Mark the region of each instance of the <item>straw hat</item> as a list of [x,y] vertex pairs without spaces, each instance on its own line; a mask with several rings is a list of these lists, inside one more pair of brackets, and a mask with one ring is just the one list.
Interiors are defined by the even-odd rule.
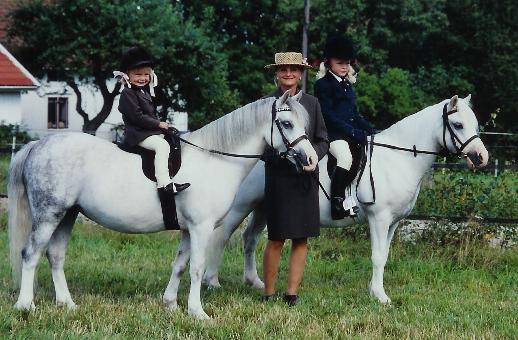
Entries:
[[303,68],[313,68],[307,62],[303,57],[302,53],[294,52],[283,52],[275,54],[275,64],[269,64],[264,67],[266,69],[270,69],[278,66],[287,65],[292,65],[299,66]]

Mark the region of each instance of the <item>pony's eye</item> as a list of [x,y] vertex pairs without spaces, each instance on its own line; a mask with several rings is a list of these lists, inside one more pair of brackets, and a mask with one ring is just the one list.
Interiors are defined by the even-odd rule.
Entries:
[[293,124],[289,121],[283,121],[281,122],[282,126],[286,129],[290,129],[293,128]]
[[453,122],[453,126],[454,128],[459,130],[463,128],[463,124],[459,122],[455,122],[454,124]]

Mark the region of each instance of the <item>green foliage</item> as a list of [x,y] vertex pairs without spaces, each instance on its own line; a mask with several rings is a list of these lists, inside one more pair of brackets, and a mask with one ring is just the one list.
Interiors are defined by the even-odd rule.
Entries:
[[453,216],[474,216],[498,218],[517,218],[518,204],[518,176],[516,172],[508,171],[503,172],[497,177],[493,177],[490,173],[462,171],[435,170],[431,181],[423,183],[416,205],[412,212],[414,214]]
[[191,20],[184,17],[183,6],[164,0],[143,2],[135,0],[130,1],[82,0],[67,1],[61,0],[49,3],[45,1],[25,2],[12,13],[12,23],[9,30],[11,37],[22,42],[21,59],[38,76],[48,73],[62,80],[71,81],[92,82],[100,88],[110,111],[112,103],[106,98],[110,97],[105,82],[112,77],[112,71],[118,69],[120,55],[125,48],[139,44],[149,49],[157,60],[156,70],[161,84],[157,94],[164,113],[168,107],[195,114],[201,112],[204,117],[201,122],[194,120],[194,127],[218,117],[236,106],[236,94],[227,86],[227,58],[221,47],[219,40],[208,35],[209,26],[197,25]]
[[0,146],[4,146],[12,144],[13,132],[15,133],[16,139],[16,144],[24,144],[32,140],[32,139],[29,135],[25,130],[20,128],[19,125],[7,124],[0,124]]
[[370,118],[370,120],[376,123],[376,128],[384,128],[407,116],[416,112],[425,106],[423,102],[424,94],[415,87],[413,79],[408,71],[397,68],[390,68],[380,75],[373,74],[369,74],[365,71],[360,72],[358,77],[357,88],[358,105],[360,112]]
[[[103,80],[110,77],[122,48],[138,42],[149,47],[159,60],[157,69],[161,85],[166,85],[158,94],[163,111],[170,107],[188,112],[195,127],[214,119],[223,113],[262,97],[272,90],[272,74],[262,68],[272,61],[274,53],[288,50],[301,51],[303,1],[287,0],[277,1],[269,0],[165,1],[139,1],[111,2],[106,0],[38,1],[27,2],[14,13],[11,34],[27,48],[22,59],[37,74],[50,72],[60,76],[78,74],[84,81],[95,75],[94,69],[99,70]],[[518,12],[518,2],[511,0],[492,2],[477,0],[453,0],[363,1],[313,0],[311,4],[309,35],[309,61],[322,58],[323,44],[329,36],[344,33],[350,35],[355,43],[361,68],[358,89],[362,111],[378,126],[383,126],[426,106],[454,95],[473,95],[474,109],[483,125],[493,112],[499,112],[495,120],[496,130],[515,131],[518,126],[516,113],[518,85],[518,24],[515,19]]]

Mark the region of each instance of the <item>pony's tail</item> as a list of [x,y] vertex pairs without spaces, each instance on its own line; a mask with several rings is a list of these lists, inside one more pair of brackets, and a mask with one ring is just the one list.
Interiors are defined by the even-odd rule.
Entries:
[[9,167],[8,186],[8,230],[11,266],[15,287],[20,288],[22,260],[21,252],[26,242],[32,226],[32,218],[27,194],[23,177],[23,171],[25,163],[29,154],[36,142],[30,142],[19,151],[12,159]]

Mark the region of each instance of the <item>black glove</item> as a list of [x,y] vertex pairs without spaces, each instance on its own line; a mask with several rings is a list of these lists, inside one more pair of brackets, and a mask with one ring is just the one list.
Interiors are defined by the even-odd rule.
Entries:
[[367,133],[365,130],[358,129],[354,129],[353,132],[353,136],[351,136],[356,142],[360,144],[364,144],[368,134]]

